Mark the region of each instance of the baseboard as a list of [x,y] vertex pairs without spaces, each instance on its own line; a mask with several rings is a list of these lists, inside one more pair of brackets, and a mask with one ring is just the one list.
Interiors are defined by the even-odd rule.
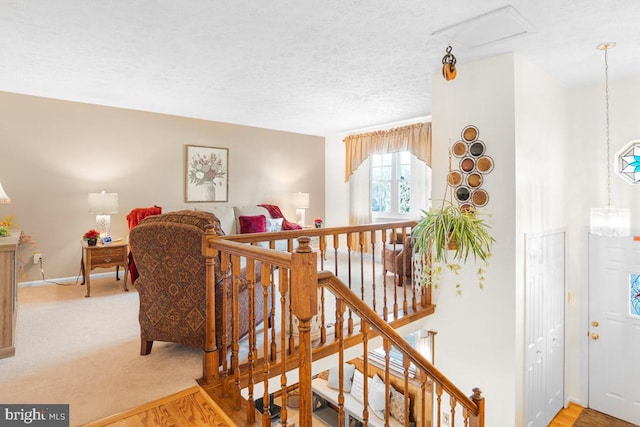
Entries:
[[[17,284],[18,287],[34,287],[54,284],[61,283],[73,282],[77,281],[79,285],[82,281],[82,276],[71,276],[69,277],[65,277],[48,279],[42,280],[19,282]],[[90,275],[91,279],[96,279],[110,277],[114,277],[114,271],[109,272],[97,273]],[[124,278],[124,271],[122,271],[118,274],[120,279]]]

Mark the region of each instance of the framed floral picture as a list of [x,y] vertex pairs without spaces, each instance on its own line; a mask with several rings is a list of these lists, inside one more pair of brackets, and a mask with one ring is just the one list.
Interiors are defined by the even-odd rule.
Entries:
[[228,148],[223,148],[189,145],[185,145],[185,171],[184,180],[185,202],[228,202]]

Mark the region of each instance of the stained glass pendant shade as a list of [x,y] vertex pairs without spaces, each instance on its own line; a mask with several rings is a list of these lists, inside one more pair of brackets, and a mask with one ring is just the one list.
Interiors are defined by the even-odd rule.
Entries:
[[624,179],[633,184],[640,183],[640,141],[633,141],[623,148],[623,150],[619,153],[618,158],[619,165],[618,174]]

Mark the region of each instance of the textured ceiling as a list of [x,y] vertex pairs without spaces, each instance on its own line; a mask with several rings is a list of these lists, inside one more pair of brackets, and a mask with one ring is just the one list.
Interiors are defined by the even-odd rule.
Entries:
[[[326,135],[428,115],[431,110],[430,77],[440,66],[446,43],[432,36],[434,32],[511,4],[534,31],[526,35],[473,48],[453,45],[459,64],[507,52],[516,52],[571,86],[604,80],[602,52],[595,45],[605,41],[617,41],[617,47],[609,53],[610,80],[640,73],[640,2],[636,0],[515,0],[508,4],[498,0],[452,0],[448,1],[412,0],[303,0],[299,1],[199,0],[179,1],[171,0],[0,0],[0,91],[4,91],[318,135]],[[480,39],[492,29],[476,28]]]

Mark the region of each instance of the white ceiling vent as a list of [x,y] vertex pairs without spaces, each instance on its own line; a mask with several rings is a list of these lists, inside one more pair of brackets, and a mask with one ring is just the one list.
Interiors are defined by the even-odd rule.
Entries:
[[458,47],[475,48],[493,43],[510,39],[534,32],[532,27],[513,6],[506,6],[434,32],[433,37],[446,43]]

